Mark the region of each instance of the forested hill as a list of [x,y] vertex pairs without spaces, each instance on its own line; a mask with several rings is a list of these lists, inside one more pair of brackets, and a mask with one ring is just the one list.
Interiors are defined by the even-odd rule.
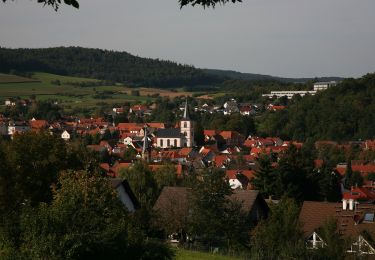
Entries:
[[277,135],[296,140],[305,140],[308,138],[323,140],[331,140],[342,141],[375,138],[375,72],[364,76],[358,79],[346,79],[336,86],[321,92],[314,96],[307,96],[292,104],[288,109],[274,113],[270,113],[265,116],[259,126],[259,131],[269,135]]
[[337,80],[339,78],[334,77],[320,78],[284,78],[265,75],[238,72],[225,70],[199,69],[189,65],[185,65],[170,61],[155,59],[138,57],[125,52],[114,51],[77,47],[63,47],[32,49],[12,49],[0,47],[0,72],[7,73],[11,71],[30,72],[45,72],[62,75],[92,78],[125,84],[130,86],[169,87],[194,86],[201,85],[216,85],[230,79],[238,79],[250,82],[257,81],[275,81],[287,83],[295,82]]
[[220,82],[224,79],[217,75],[210,75],[192,66],[179,64],[169,61],[154,59],[137,57],[126,52],[121,52],[105,50],[76,47],[57,47],[55,48],[31,49],[16,49],[0,48],[0,72],[8,72],[12,70],[19,71],[40,71],[63,75],[86,77],[122,83],[133,86],[179,87],[186,85],[207,85]]
[[304,83],[308,81],[339,81],[343,79],[339,77],[330,77],[308,78],[289,78],[279,77],[268,75],[249,73],[243,73],[235,71],[227,70],[204,69],[203,70],[204,72],[211,75],[229,78],[231,79],[235,79],[249,81],[276,81],[284,83]]

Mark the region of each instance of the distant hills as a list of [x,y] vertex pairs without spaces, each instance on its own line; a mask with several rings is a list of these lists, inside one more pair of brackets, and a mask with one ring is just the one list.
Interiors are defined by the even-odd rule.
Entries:
[[304,83],[308,81],[336,81],[341,80],[344,78],[336,77],[329,77],[307,78],[286,78],[268,75],[257,74],[249,73],[244,73],[228,70],[205,69],[203,69],[204,72],[211,75],[215,75],[226,78],[243,80],[250,81],[277,81],[287,83]]
[[29,72],[38,71],[52,73],[61,75],[85,77],[120,83],[131,86],[139,86],[169,88],[185,86],[210,85],[216,85],[231,79],[239,79],[247,81],[260,81],[301,82],[305,82],[309,80],[322,81],[341,79],[337,77],[311,78],[284,78],[265,75],[246,73],[224,70],[202,69],[196,68],[190,65],[180,64],[171,61],[156,59],[138,57],[125,52],[113,51],[98,49],[75,47],[55,47],[53,48],[27,49],[20,49],[0,48],[0,72],[6,73],[13,72]]

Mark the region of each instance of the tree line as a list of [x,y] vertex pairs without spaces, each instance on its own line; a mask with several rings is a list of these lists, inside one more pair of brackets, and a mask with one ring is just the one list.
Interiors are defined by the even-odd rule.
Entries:
[[121,83],[130,86],[178,87],[196,85],[209,85],[219,82],[223,79],[218,76],[208,74],[201,70],[185,64],[180,64],[170,61],[140,57],[132,55],[126,52],[122,52],[78,47],[58,47],[54,48],[28,49],[18,49],[0,48],[0,72],[8,73],[12,70],[23,72],[31,72],[40,71],[64,75],[84,77],[99,79],[104,81]]
[[373,101],[375,97],[375,74],[371,73],[357,79],[346,79],[336,86],[324,91],[318,93],[314,96],[307,96],[292,104],[287,109],[280,111],[267,113],[259,119],[258,131],[266,135],[275,136],[280,136],[289,139],[305,141],[309,138],[317,140],[330,140],[339,141],[365,139],[373,139],[375,136],[375,104]]

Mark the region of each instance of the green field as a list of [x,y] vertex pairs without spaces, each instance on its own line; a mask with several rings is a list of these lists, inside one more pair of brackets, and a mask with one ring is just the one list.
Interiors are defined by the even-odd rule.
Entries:
[[0,84],[13,83],[31,82],[34,82],[38,80],[28,78],[15,75],[5,74],[1,74],[0,72]]
[[[94,108],[98,107],[98,103],[110,105],[115,104],[122,104],[125,102],[137,103],[151,101],[154,99],[147,96],[133,96],[129,95],[131,90],[122,86],[103,86],[83,87],[70,85],[71,82],[77,83],[88,82],[100,82],[99,80],[86,78],[72,77],[57,75],[46,73],[34,73],[31,79],[19,77],[17,82],[17,76],[2,74],[0,76],[0,89],[0,100],[2,104],[6,98],[15,97],[28,98],[32,95],[35,95],[37,100],[51,100],[56,101],[68,110],[76,108],[94,109]],[[50,82],[60,80],[60,85],[53,84]],[[22,82],[22,79],[26,79],[33,82]]]
[[228,256],[218,255],[220,254],[214,254],[202,252],[186,250],[182,249],[178,249],[176,252],[176,259],[179,260],[240,260],[241,258],[232,257]]

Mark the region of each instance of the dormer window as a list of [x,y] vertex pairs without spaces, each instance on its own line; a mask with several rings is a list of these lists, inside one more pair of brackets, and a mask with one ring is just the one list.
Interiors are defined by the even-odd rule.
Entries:
[[365,213],[364,218],[363,222],[364,221],[365,222],[369,222],[373,223],[374,221],[375,214],[372,212],[370,213]]

